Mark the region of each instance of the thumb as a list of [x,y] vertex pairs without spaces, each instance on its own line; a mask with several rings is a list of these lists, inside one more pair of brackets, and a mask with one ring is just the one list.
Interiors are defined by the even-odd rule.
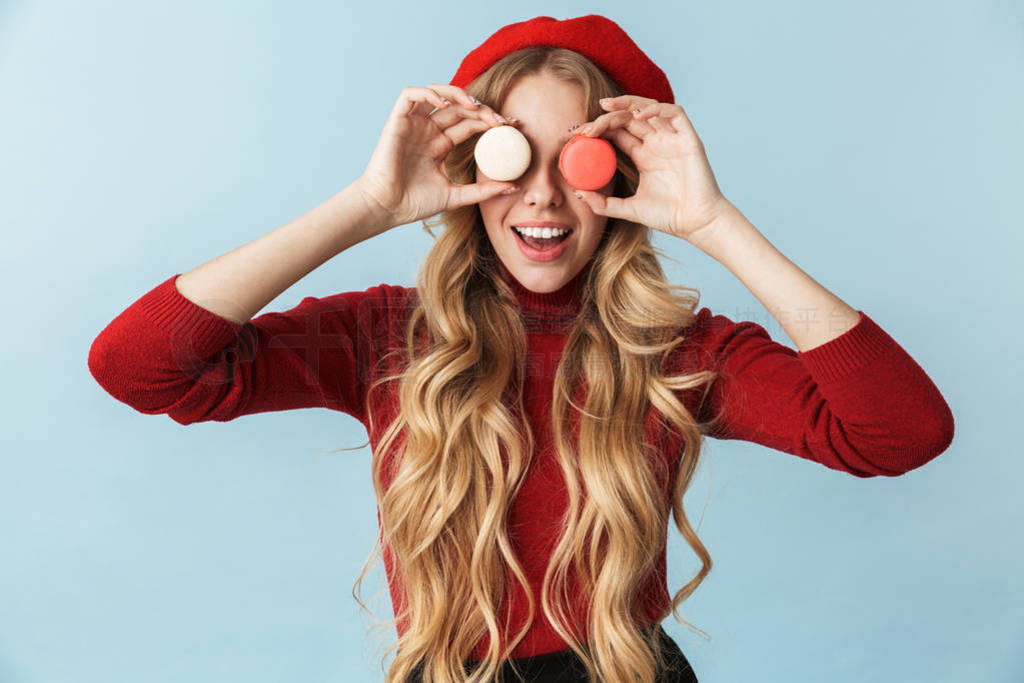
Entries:
[[617,218],[629,220],[634,220],[633,213],[621,198],[609,196],[593,191],[574,189],[573,192],[577,198],[581,199],[595,214],[612,218]]
[[480,202],[501,194],[509,194],[519,189],[513,183],[488,183],[484,184],[480,182],[460,185],[456,185],[452,188],[453,208],[464,206]]

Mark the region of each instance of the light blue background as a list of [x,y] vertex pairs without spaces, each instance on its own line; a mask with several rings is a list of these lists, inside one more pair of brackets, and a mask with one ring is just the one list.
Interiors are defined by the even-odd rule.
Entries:
[[[1020,346],[1024,9],[1012,0],[822,2],[502,3],[179,2],[8,2],[0,5],[0,216],[3,225],[2,288],[6,296],[0,523],[0,680],[4,683],[334,682],[383,680],[376,644],[350,591],[377,534],[369,449],[323,455],[323,451],[364,442],[364,427],[348,416],[323,410],[263,414],[184,428],[165,416],[145,416],[111,398],[86,370],[89,345],[109,320],[157,284],[262,235],[317,205],[359,177],[401,87],[449,81],[463,55],[504,24],[546,14],[562,19],[597,11],[617,21],[665,71],[704,143],[723,192],[783,253],[849,304],[868,313],[924,367],[953,407],[956,439],[939,459],[900,478],[858,479],[755,444],[713,441],[685,504],[716,566],[684,608],[684,616],[713,637],[709,643],[670,619],[664,622],[705,683],[745,681],[1024,681],[1024,610],[1020,444]],[[411,224],[352,247],[296,284],[263,310],[285,310],[302,299],[386,283],[410,285],[432,238]],[[732,318],[758,321],[781,343],[793,343],[732,273],[685,242],[658,235],[672,281],[700,288],[703,304]],[[670,540],[670,590],[678,590],[699,565],[675,533]],[[380,619],[393,616],[379,563],[364,584]]]

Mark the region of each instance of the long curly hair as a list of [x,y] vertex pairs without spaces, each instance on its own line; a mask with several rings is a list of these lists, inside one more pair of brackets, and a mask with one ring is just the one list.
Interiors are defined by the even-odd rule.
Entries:
[[[404,627],[385,655],[398,651],[386,673],[387,683],[400,683],[417,674],[426,683],[491,681],[530,626],[507,636],[502,650],[498,610],[509,580],[519,581],[529,601],[530,623],[538,608],[505,526],[512,503],[529,467],[536,440],[525,417],[523,393],[526,359],[526,330],[514,292],[503,279],[476,203],[421,221],[435,242],[420,267],[404,339],[402,371],[378,378],[368,392],[395,381],[398,409],[371,456],[381,533],[352,591],[359,604],[363,577],[383,552],[393,561],[403,592],[394,619],[373,628]],[[703,427],[673,392],[703,385],[705,397],[716,374],[709,370],[688,375],[663,376],[661,364],[694,319],[700,291],[667,283],[651,241],[651,227],[610,218],[583,283],[581,309],[570,330],[556,371],[550,416],[555,447],[570,505],[561,523],[561,536],[544,575],[539,608],[583,662],[592,680],[651,682],[665,666],[654,629],[639,616],[637,588],[652,569],[666,540],[668,513],[703,565],[696,575],[673,595],[668,613],[694,630],[676,611],[711,571],[711,557],[687,519],[682,501],[700,458]],[[581,54],[562,48],[531,47],[506,55],[464,89],[499,112],[515,80],[528,74],[546,73],[583,87],[589,121],[602,113],[598,99],[624,94],[606,73]],[[675,428],[684,446],[672,482],[654,444],[645,443],[644,426],[649,410],[659,410],[662,428]],[[451,150],[443,165],[455,183],[474,182],[476,134]],[[588,637],[575,633],[569,613],[570,572],[585,590]],[[639,174],[629,157],[619,150],[614,195],[625,198],[636,192]],[[464,666],[485,634],[490,637],[486,656],[469,675]],[[441,225],[447,228],[437,237],[430,229]]]

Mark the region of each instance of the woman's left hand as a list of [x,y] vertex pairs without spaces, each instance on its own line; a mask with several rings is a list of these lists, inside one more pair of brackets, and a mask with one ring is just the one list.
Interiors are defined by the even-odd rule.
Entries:
[[595,214],[637,222],[689,241],[703,228],[710,224],[729,205],[719,188],[706,156],[703,144],[681,106],[632,95],[625,95],[601,101],[601,105],[609,111],[580,129],[590,136],[605,136],[631,158],[639,172],[639,184],[634,195],[624,198],[607,196],[599,192],[576,190],[576,196],[584,200]]

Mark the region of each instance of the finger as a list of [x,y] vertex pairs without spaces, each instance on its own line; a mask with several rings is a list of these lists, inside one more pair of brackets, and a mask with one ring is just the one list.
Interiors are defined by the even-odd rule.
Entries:
[[467,109],[474,111],[479,111],[499,124],[507,123],[507,119],[490,107],[469,94],[463,89],[456,86],[445,84],[431,84],[430,87],[436,90],[443,95],[447,95],[456,100]]
[[655,131],[667,133],[673,135],[679,135],[675,129],[668,121],[660,117],[651,117],[648,121]]
[[457,102],[469,110],[492,115],[495,117],[497,123],[507,123],[515,120],[504,116],[488,105],[482,102],[475,97],[471,95],[462,88],[448,84],[430,84],[429,87],[435,90],[443,95],[447,95],[453,102]]
[[448,125],[455,121],[458,117],[471,117],[489,121],[493,125],[501,125],[512,124],[517,121],[511,118],[507,118],[496,112],[485,105],[481,105],[472,110],[466,108],[459,105],[454,104],[443,108],[436,108],[427,115],[433,120],[443,122],[442,125]]
[[[645,135],[649,135],[655,131],[648,122],[639,120],[634,116],[632,111],[626,111],[624,112],[614,112],[610,114],[603,114],[593,121],[598,125],[596,134],[600,135],[613,130],[626,130],[636,137],[642,140]],[[595,133],[588,133],[592,135]]]
[[451,125],[442,128],[442,133],[450,139],[453,145],[458,145],[474,135],[485,132],[493,127],[489,122],[477,119],[463,119]]
[[662,103],[655,103],[640,108],[636,108],[632,110],[634,118],[639,121],[645,121],[656,131],[674,134],[678,132],[664,116],[674,111],[674,108]]
[[637,217],[633,209],[632,198],[620,198],[612,196],[607,196],[599,192],[580,190],[574,190],[574,194],[586,204],[595,214],[612,218],[620,218],[638,223]]
[[638,120],[631,116],[629,122],[622,127],[634,135],[642,140],[643,138],[656,132],[652,125],[648,121]]
[[668,121],[676,131],[683,134],[688,138],[695,142],[700,143],[700,138],[682,106],[673,106],[671,111],[663,114]]
[[499,120],[498,115],[492,110],[482,107],[471,110],[464,107],[460,104],[454,104],[431,111],[428,117],[435,122],[443,129],[455,124],[464,119],[475,119],[487,122],[493,126],[519,123],[512,119]]
[[592,137],[600,136],[606,131],[616,128],[625,127],[636,136],[641,137],[646,134],[652,133],[654,129],[646,122],[636,120],[631,111],[625,110],[601,115],[592,122],[581,128],[585,135]]
[[423,116],[429,111],[431,106],[442,109],[450,105],[450,101],[430,88],[415,86],[406,86],[401,92],[393,108],[392,114],[399,116]]
[[443,129],[437,134],[433,134],[427,142],[426,152],[432,159],[444,159],[455,146],[474,135],[478,135],[492,127],[489,122],[476,119],[464,119]]
[[600,106],[611,111],[624,109],[627,110],[648,105],[658,101],[650,98],[632,95],[623,95],[615,97],[605,98],[599,101]]
[[656,132],[665,132],[674,135],[678,134],[674,127],[665,119],[658,115],[649,112],[642,114],[636,114],[637,118],[641,118],[653,128]]
[[476,110],[479,106],[479,101],[472,97],[462,88],[448,84],[429,84],[428,87],[445,96],[449,97],[452,101],[456,101],[467,109]]
[[626,154],[632,158],[635,152],[643,143],[642,139],[633,134],[624,128],[616,128],[608,131],[607,136],[616,146],[623,150]]
[[456,184],[451,187],[452,199],[451,208],[457,208],[481,202],[503,193],[508,194],[518,189],[513,183],[492,181],[482,183]]

